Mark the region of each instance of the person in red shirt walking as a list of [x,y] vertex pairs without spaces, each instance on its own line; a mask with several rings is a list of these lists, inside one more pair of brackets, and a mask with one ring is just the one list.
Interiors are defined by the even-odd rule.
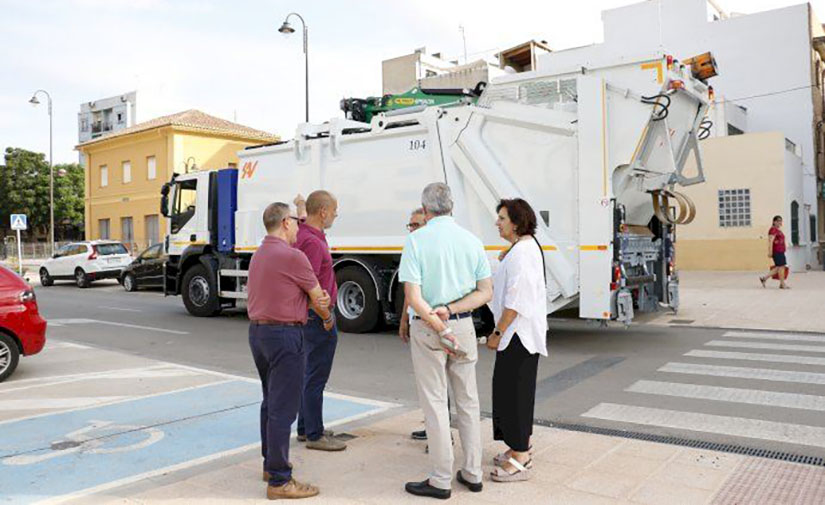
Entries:
[[783,222],[782,217],[777,215],[773,219],[773,224],[769,231],[768,244],[768,257],[773,259],[774,265],[766,276],[761,276],[760,281],[763,287],[766,287],[766,281],[770,278],[777,278],[780,282],[780,289],[791,289],[786,283],[788,268],[785,254],[786,248],[785,236],[781,229]]
[[332,330],[332,320],[329,309],[330,297],[321,288],[310,263],[302,252],[290,246],[296,242],[298,233],[298,218],[290,213],[289,204],[276,202],[265,208],[263,221],[267,234],[250,261],[248,283],[249,346],[262,383],[263,397],[260,413],[262,448],[264,463],[263,479],[268,482],[267,495],[268,499],[287,498],[305,498],[319,494],[318,487],[297,482],[292,476],[292,466],[289,461],[289,443],[291,428],[300,408],[304,369],[304,336],[310,299],[314,311],[329,323],[325,329]]
[[[330,375],[338,339],[332,313],[337,297],[337,287],[332,259],[324,230],[331,228],[337,216],[338,203],[333,194],[323,190],[318,190],[311,193],[305,202],[299,194],[294,201],[298,210],[298,218],[306,217],[299,225],[297,240],[294,246],[306,255],[321,286],[330,296],[330,320],[326,321],[310,308],[304,339],[306,360],[303,393],[297,428],[298,440],[306,442],[308,449],[328,451],[340,451],[346,449],[346,443],[334,437],[333,432],[324,429],[323,416],[323,393]],[[331,324],[331,330],[325,329],[326,324]]]

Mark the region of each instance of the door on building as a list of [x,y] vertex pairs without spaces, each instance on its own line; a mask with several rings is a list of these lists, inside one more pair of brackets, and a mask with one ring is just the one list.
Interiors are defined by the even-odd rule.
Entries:
[[98,220],[99,239],[106,240],[110,239],[110,219],[102,219]]
[[132,217],[122,217],[121,220],[121,240],[126,247],[131,251],[133,248],[134,236],[133,221]]
[[159,215],[146,215],[145,218],[145,232],[147,244],[149,246],[159,243]]

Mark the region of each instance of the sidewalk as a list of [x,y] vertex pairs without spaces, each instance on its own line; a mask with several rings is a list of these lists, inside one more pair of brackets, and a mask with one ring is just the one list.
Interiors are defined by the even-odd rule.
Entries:
[[[16,375],[0,386],[0,503],[144,504],[161,505],[197,503],[266,503],[259,448],[258,409],[261,388],[254,380],[53,340],[42,354],[24,359]],[[484,492],[472,493],[454,482],[451,503],[460,504],[674,504],[779,504],[820,505],[825,502],[825,468],[663,444],[534,426],[534,477],[528,482],[504,484],[490,482],[491,460],[502,445],[492,441],[490,419],[482,422],[484,450]],[[418,409],[340,395],[329,394],[325,406],[327,420],[334,430],[355,436],[344,453],[326,453],[308,450],[293,438],[291,456],[297,479],[320,485],[322,495],[299,503],[316,504],[427,504],[433,501],[405,494],[404,482],[425,479],[429,465],[424,443],[411,440],[408,433],[422,428],[423,415]],[[456,462],[461,462],[461,444],[456,436]]]
[[[24,278],[31,284],[38,282],[39,268],[47,259],[30,259],[24,258],[22,262],[24,273]],[[0,261],[0,264],[15,272],[18,272],[18,263],[16,258],[12,258]]]
[[789,290],[778,290],[778,282],[769,280],[766,288],[762,288],[758,278],[760,274],[755,272],[729,272],[685,271],[680,273],[680,295],[681,305],[677,314],[667,311],[651,314],[638,315],[635,321],[639,323],[661,325],[681,324],[686,326],[775,330],[784,331],[803,331],[825,333],[825,312],[822,308],[825,301],[825,271],[791,274],[787,283],[793,288]]
[[[648,505],[703,504],[780,504],[819,505],[825,502],[825,468],[783,462],[540,427],[535,428],[533,443],[535,448],[533,478],[527,482],[504,484],[491,482],[487,476],[491,469],[490,461],[500,446],[492,441],[490,420],[483,421],[485,474],[483,493],[471,493],[455,481],[450,503],[491,505],[504,503],[605,505],[644,504]],[[428,504],[433,500],[408,495],[403,488],[405,481],[425,479],[428,465],[423,443],[409,440],[408,432],[421,427],[422,412],[414,410],[347,431],[357,436],[343,453],[326,453],[308,450],[293,440],[291,452],[296,478],[321,486],[320,496],[300,502],[310,504]],[[213,462],[189,471],[167,475],[71,502],[75,504],[104,504],[265,503],[265,484],[260,481],[261,461],[256,448],[236,457]],[[456,460],[460,461],[460,446],[457,442]]]

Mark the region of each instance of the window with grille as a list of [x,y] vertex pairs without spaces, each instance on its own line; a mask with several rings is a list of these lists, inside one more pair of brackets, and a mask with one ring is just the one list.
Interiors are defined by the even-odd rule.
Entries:
[[719,223],[720,227],[747,227],[751,226],[751,198],[749,189],[727,189],[725,190],[718,190],[718,201]]
[[126,244],[127,248],[131,249],[131,245],[134,240],[134,234],[133,221],[132,217],[121,217],[121,239],[124,244]]

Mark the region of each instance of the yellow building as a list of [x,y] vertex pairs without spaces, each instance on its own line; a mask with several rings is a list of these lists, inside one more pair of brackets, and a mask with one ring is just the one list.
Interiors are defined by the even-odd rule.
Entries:
[[188,170],[210,170],[237,166],[237,152],[247,147],[277,141],[277,136],[205,114],[197,110],[188,110],[181,113],[160,117],[81,144],[76,147],[85,157],[85,231],[87,240],[110,239],[123,241],[134,252],[151,244],[159,242],[166,233],[166,222],[160,214],[160,191],[163,184],[171,179],[172,173],[184,173]]
[[[812,245],[811,238],[805,230],[807,212],[803,214],[803,164],[797,148],[779,132],[765,132],[709,138],[701,143],[706,182],[692,186],[676,188],[695,201],[697,211],[695,220],[688,225],[677,226],[676,263],[680,270],[716,270],[767,271],[773,261],[768,258],[768,232],[775,214],[783,217],[787,248],[786,255],[791,271],[803,272],[811,268],[809,250]],[[687,169],[688,174],[693,174],[695,166]]]

